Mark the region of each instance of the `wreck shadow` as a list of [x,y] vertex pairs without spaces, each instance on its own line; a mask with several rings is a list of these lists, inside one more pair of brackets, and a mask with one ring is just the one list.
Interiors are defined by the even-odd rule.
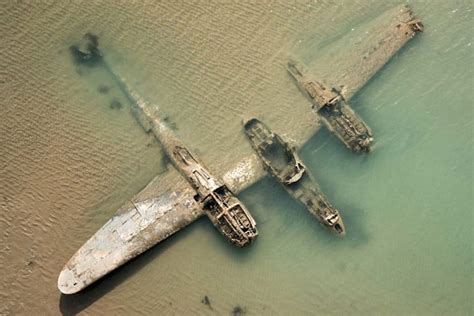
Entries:
[[[194,230],[198,229],[198,225],[191,225],[191,226],[171,236],[157,245],[151,248],[139,256],[136,257],[97,281],[78,293],[69,295],[61,294],[59,302],[59,307],[62,315],[75,315],[83,311],[123,282],[153,260],[157,259],[161,254],[165,252],[171,247],[178,242],[192,234]],[[203,221],[202,217],[197,222]]]
[[[212,243],[212,248],[217,252],[223,253],[227,256],[232,257],[232,260],[236,262],[244,262],[248,260],[257,250],[256,250],[258,243],[259,237],[255,238],[252,243],[244,247],[240,248],[231,244],[227,239],[223,237],[221,233],[215,228],[210,220],[207,220],[207,216],[203,216],[204,220],[200,223],[204,228],[202,229],[213,235],[213,239],[209,241]],[[258,219],[253,216],[257,222],[258,224]]]

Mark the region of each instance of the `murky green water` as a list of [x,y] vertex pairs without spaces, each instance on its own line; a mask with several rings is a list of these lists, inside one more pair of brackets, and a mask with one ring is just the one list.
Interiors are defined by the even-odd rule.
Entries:
[[[74,313],[93,314],[226,315],[239,305],[250,315],[311,315],[315,314],[394,315],[465,315],[473,313],[472,154],[473,61],[472,44],[473,3],[469,1],[410,1],[411,8],[424,20],[425,32],[407,45],[350,102],[371,127],[376,139],[375,151],[367,156],[353,155],[323,128],[302,148],[301,155],[332,202],[342,211],[348,234],[343,240],[329,234],[272,179],[265,179],[239,195],[257,219],[260,235],[251,248],[233,249],[204,218],[76,296],[61,296],[56,288],[57,274],[75,250],[113,214],[115,209],[164,169],[159,146],[139,128],[126,108],[110,109],[111,95],[97,93],[97,85],[108,81],[100,72],[76,74],[66,48],[86,31],[97,32],[110,61],[151,101],[159,103],[186,142],[200,148],[199,154],[217,171],[232,154],[225,149],[237,146],[215,141],[215,136],[228,126],[237,127],[248,108],[271,123],[279,116],[271,114],[280,103],[295,102],[295,106],[308,105],[295,89],[281,86],[290,83],[279,62],[289,53],[307,51],[303,58],[311,56],[306,48],[328,45],[363,21],[375,17],[398,2],[307,2],[277,3],[191,2],[186,4],[115,4],[97,1],[87,6],[78,2],[50,6],[12,3],[0,10],[9,50],[2,50],[2,91],[5,113],[1,118],[2,170],[0,227],[3,231],[1,257],[0,314],[43,314]],[[200,302],[207,294],[211,307]]]

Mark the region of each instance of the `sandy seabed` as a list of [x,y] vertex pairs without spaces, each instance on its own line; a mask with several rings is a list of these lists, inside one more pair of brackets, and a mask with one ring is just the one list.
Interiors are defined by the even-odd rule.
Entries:
[[[241,195],[258,220],[261,237],[251,248],[240,251],[230,248],[204,219],[123,267],[78,296],[61,296],[56,287],[57,276],[67,260],[123,203],[166,167],[158,144],[138,126],[126,107],[110,108],[115,90],[103,95],[97,89],[108,80],[92,70],[80,71],[73,65],[67,48],[86,32],[95,32],[110,63],[116,66],[149,101],[158,103],[186,142],[199,149],[199,155],[217,171],[240,150],[250,150],[241,131],[240,117],[251,114],[272,123],[291,138],[291,125],[315,123],[316,117],[308,115],[303,122],[280,120],[285,112],[308,107],[282,66],[290,54],[317,58],[307,50],[321,48],[399,2],[287,1],[194,1],[184,2],[40,1],[36,2],[6,1],[0,8],[0,84],[1,106],[0,129],[0,314],[158,314],[162,315],[227,314],[239,305],[250,315],[273,314],[464,314],[472,312],[472,242],[468,221],[445,224],[442,217],[472,218],[472,176],[467,175],[472,154],[468,128],[472,121],[471,70],[465,68],[472,60],[471,35],[472,3],[460,1],[434,3],[421,1],[410,4],[428,27],[424,37],[402,51],[354,102],[374,130],[379,143],[370,166],[364,158],[353,157],[326,133],[312,141],[302,152],[336,205],[353,211],[347,215],[349,234],[343,242],[329,236],[273,182],[265,180]],[[200,302],[207,294],[212,308]]]

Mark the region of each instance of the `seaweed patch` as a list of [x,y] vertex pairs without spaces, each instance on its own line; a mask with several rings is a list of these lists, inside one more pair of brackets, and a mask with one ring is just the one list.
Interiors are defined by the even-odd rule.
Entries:
[[206,294],[203,299],[201,301],[202,304],[206,305],[211,309],[213,309],[211,305],[211,303],[209,298]]
[[238,305],[236,306],[232,309],[231,314],[233,316],[238,316],[245,315],[246,313],[246,308],[244,307],[240,307],[242,306]]
[[106,85],[102,84],[97,87],[97,91],[101,94],[108,94],[109,90],[110,92],[110,87]]
[[99,49],[98,36],[91,33],[86,33],[83,37],[80,43],[72,45],[69,48],[73,58],[75,64],[80,65],[86,65],[84,66],[94,67],[103,63],[103,57]]
[[113,109],[122,109],[123,105],[122,104],[117,98],[113,98],[111,102],[110,103],[110,108]]

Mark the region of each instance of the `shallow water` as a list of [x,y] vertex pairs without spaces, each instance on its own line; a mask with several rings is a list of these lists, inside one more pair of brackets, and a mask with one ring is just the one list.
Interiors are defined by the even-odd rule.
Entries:
[[[372,128],[376,139],[375,151],[368,156],[354,156],[323,128],[302,148],[301,155],[334,205],[341,209],[348,234],[343,240],[330,235],[271,179],[264,179],[239,195],[257,219],[260,235],[251,248],[233,249],[204,218],[102,280],[77,296],[61,296],[55,285],[60,269],[73,253],[113,214],[114,210],[166,167],[158,144],[141,129],[130,114],[125,101],[100,71],[76,72],[67,48],[87,31],[97,32],[109,61],[128,78],[147,99],[160,105],[183,139],[194,147],[213,170],[219,170],[245,140],[243,134],[226,143],[220,131],[240,129],[240,117],[250,110],[270,124],[279,118],[281,105],[308,106],[281,66],[288,54],[297,54],[307,62],[364,21],[373,18],[399,2],[264,2],[260,4],[249,1],[125,4],[96,1],[85,5],[78,1],[31,3],[9,2],[0,9],[3,48],[0,52],[2,109],[0,132],[0,233],[0,314],[178,314],[228,314],[239,305],[250,315],[327,314],[369,314],[404,315],[437,314],[462,315],[473,313],[472,157],[472,19],[472,1],[409,1],[416,15],[422,17],[427,31],[406,45],[350,102]],[[97,86],[104,83],[112,87],[108,94],[98,93]],[[125,105],[120,109],[109,108],[114,96]],[[206,294],[212,307],[200,303]],[[291,121],[285,132],[291,135]]]

